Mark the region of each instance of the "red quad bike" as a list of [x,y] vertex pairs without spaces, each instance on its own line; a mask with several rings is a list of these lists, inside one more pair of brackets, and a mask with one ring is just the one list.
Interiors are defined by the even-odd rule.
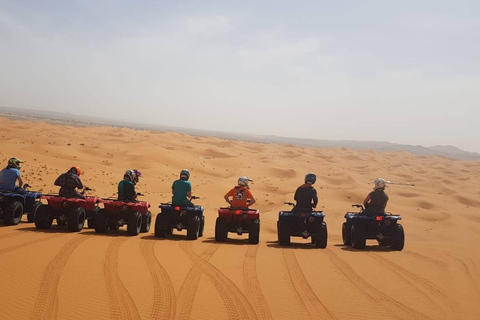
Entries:
[[[62,226],[68,225],[69,232],[78,232],[82,230],[86,219],[88,228],[93,228],[96,215],[99,210],[98,205],[100,201],[100,198],[93,196],[85,196],[85,199],[59,196],[58,194],[47,194],[40,197],[46,200],[48,204],[42,204],[37,210],[35,218],[35,225],[37,229],[49,229],[56,218],[57,225]],[[92,190],[88,187],[83,189],[82,194],[84,196],[86,191]]]
[[215,241],[220,242],[225,242],[230,231],[240,235],[244,233],[249,233],[248,241],[252,244],[258,244],[259,240],[260,226],[259,211],[255,209],[227,207],[229,208],[220,208],[218,211],[219,217],[217,217],[215,229]]
[[[145,201],[135,201],[131,202],[109,198],[101,200],[105,208],[99,210],[96,216],[95,225],[95,229],[96,233],[107,233],[111,230],[117,230],[126,224],[127,226],[127,233],[131,236],[137,236],[140,232],[144,233],[149,231],[151,223],[151,213],[148,209],[151,205]],[[144,194],[137,193],[138,197]]]

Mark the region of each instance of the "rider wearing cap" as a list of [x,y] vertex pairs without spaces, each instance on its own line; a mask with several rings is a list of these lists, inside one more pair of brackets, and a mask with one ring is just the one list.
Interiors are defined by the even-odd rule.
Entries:
[[297,188],[294,198],[296,202],[296,204],[292,211],[307,211],[311,212],[316,207],[318,203],[318,199],[317,192],[313,185],[316,181],[316,174],[310,173],[305,176],[304,184]]
[[192,197],[191,191],[192,189],[191,183],[187,180],[189,180],[190,174],[189,170],[183,169],[180,173],[180,179],[173,182],[172,187],[172,204],[182,206],[194,206],[193,203],[188,199]]
[[[224,197],[224,198],[229,205],[234,208],[247,208],[255,203],[255,200],[251,192],[248,183],[253,180],[245,176],[243,176],[238,179],[238,185],[231,189]],[[228,198],[232,197],[232,199]]]
[[[21,168],[20,163],[24,163],[20,159],[14,158],[10,158],[8,162],[7,167],[1,170],[0,175],[0,191],[6,191],[13,192],[23,194],[27,192],[22,188],[23,182],[19,169]],[[18,186],[16,185],[18,180]]]
[[387,203],[389,199],[388,195],[384,192],[387,183],[385,179],[381,178],[378,178],[373,181],[375,185],[372,192],[369,193],[363,202],[365,209],[362,213],[368,215],[384,214]]
[[71,168],[65,173],[63,173],[55,180],[54,185],[61,187],[59,191],[59,195],[65,197],[69,197],[85,199],[83,195],[76,191],[76,188],[83,189],[84,187],[79,177],[82,172],[81,167],[75,166]]
[[137,182],[138,184],[139,179],[142,175],[140,171],[136,169],[131,170],[127,170],[124,175],[123,180],[119,182],[118,187],[118,200],[131,201],[131,202],[136,201],[136,195],[135,186]]

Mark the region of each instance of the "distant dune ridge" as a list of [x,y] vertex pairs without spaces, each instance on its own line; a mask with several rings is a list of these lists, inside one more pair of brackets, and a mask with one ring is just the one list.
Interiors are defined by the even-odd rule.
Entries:
[[433,155],[442,156],[454,159],[469,160],[480,160],[480,154],[475,152],[468,152],[453,146],[439,146],[427,147],[416,145],[406,145],[387,142],[367,141],[341,140],[309,139],[282,137],[270,135],[261,135],[233,133],[192,129],[161,125],[154,125],[134,122],[111,120],[103,118],[86,116],[75,115],[64,113],[27,109],[3,107],[0,106],[0,116],[11,117],[24,117],[46,121],[51,121],[61,123],[79,125],[107,125],[140,129],[154,130],[176,132],[199,136],[216,137],[227,139],[266,143],[290,144],[300,146],[306,146],[322,148],[343,148],[361,150],[376,150],[388,152],[397,151],[404,151],[419,155]]
[[[9,119],[0,116],[0,168],[13,156],[25,160],[21,169],[23,180],[44,193],[59,191],[53,184],[57,176],[74,165],[83,168],[82,181],[99,197],[115,196],[118,184],[126,169],[140,169],[143,174],[136,190],[145,194],[142,199],[150,202],[154,221],[159,211],[158,204],[171,200],[171,186],[182,168],[190,169],[193,194],[201,198],[195,202],[205,207],[205,237],[187,242],[184,231],[166,239],[154,238],[153,226],[149,233],[129,238],[125,227],[106,235],[97,234],[91,229],[70,233],[55,224],[48,230],[39,230],[25,220],[17,226],[5,226],[0,221],[0,319],[365,319],[480,319],[480,161],[454,160],[446,157],[417,155],[403,151],[354,150],[350,148],[305,146],[281,143],[248,142],[238,138],[206,136],[205,132],[196,136],[156,130],[134,130],[119,126],[90,124],[84,118],[58,121],[9,115]],[[345,212],[353,211],[352,204],[361,203],[373,186],[371,181],[377,177],[416,185],[388,185],[386,190],[390,199],[386,210],[402,215],[406,236],[405,250],[398,252],[380,248],[375,240],[369,240],[363,252],[342,245],[341,228]],[[326,249],[313,249],[309,239],[292,238],[292,247],[278,247],[276,224],[278,212],[290,208],[283,202],[293,201],[294,193],[308,171],[317,173],[316,188],[320,198],[318,208],[324,211],[328,228],[328,245]],[[218,208],[226,206],[223,196],[243,174],[252,178],[251,189],[257,201],[254,207],[260,211],[261,227],[259,245],[249,245],[246,237],[230,233],[226,243],[219,244],[214,241],[214,228]],[[458,152],[454,149],[441,147],[442,152]]]

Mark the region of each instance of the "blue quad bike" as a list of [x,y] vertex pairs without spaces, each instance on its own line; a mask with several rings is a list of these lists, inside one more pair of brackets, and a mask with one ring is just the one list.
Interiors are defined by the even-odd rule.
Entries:
[[22,187],[27,191],[25,194],[21,194],[13,192],[0,191],[0,218],[3,219],[5,225],[18,225],[22,218],[23,214],[27,214],[27,222],[34,222],[37,209],[41,206],[41,202],[39,200],[41,193],[37,192],[31,192],[27,190],[30,186],[26,184]]
[[[174,205],[171,203],[162,203],[159,207],[162,211],[157,215],[155,223],[155,237],[166,237],[172,235],[174,228],[180,231],[187,229],[187,238],[191,240],[195,240],[203,235],[205,219],[203,214],[204,210],[203,206],[182,206]],[[199,199],[199,197],[192,196],[190,200]]]
[[389,247],[393,250],[401,251],[404,247],[405,238],[403,226],[397,222],[402,219],[400,215],[394,215],[387,212],[382,214],[372,215],[363,214],[364,209],[363,205],[355,204],[351,206],[361,209],[359,212],[348,212],[345,214],[346,222],[343,223],[342,228],[342,236],[344,245],[351,246],[356,249],[365,249],[367,239],[374,239],[378,241],[379,245]]
[[[328,238],[327,225],[324,221],[325,214],[321,211],[302,211],[293,209],[292,211],[279,211],[279,218],[277,223],[278,241],[280,246],[290,246],[290,237],[301,237],[305,239],[309,237],[311,238],[311,243],[315,245],[318,248],[326,248]],[[294,207],[294,203],[289,202],[284,203]]]

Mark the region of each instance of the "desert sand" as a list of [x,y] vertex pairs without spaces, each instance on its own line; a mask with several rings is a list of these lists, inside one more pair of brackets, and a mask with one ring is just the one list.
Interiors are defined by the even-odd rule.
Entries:
[[[136,190],[145,194],[142,199],[150,202],[154,220],[160,203],[170,201],[171,185],[182,168],[190,169],[193,193],[202,198],[195,203],[205,206],[205,236],[195,241],[186,240],[185,231],[166,239],[154,238],[153,225],[149,233],[133,237],[127,236],[125,227],[105,235],[96,234],[91,228],[70,234],[65,227],[54,226],[48,231],[38,230],[24,218],[18,226],[5,226],[0,221],[0,319],[480,319],[480,163],[414,155],[402,152],[353,151],[345,149],[323,149],[247,142],[190,136],[181,134],[106,127],[78,127],[0,118],[0,163],[3,168],[8,158],[15,156],[25,161],[22,168],[23,180],[44,193],[59,191],[53,184],[55,178],[75,164],[85,172],[80,178],[100,197],[115,196],[117,184],[126,169],[137,168],[144,173]],[[405,250],[398,252],[380,248],[374,240],[368,240],[366,250],[358,251],[342,245],[341,226],[346,211],[352,211],[351,204],[361,202],[372,187],[371,181],[377,177],[412,183],[416,186],[389,185],[386,190],[390,197],[387,210],[402,215],[406,236]],[[326,249],[313,249],[308,240],[293,238],[291,248],[282,248],[277,245],[276,224],[278,211],[289,208],[283,202],[293,200],[293,194],[307,172],[315,172],[318,178],[316,186],[328,225],[329,241]],[[226,244],[214,242],[214,226],[218,208],[226,205],[223,196],[242,174],[253,178],[251,189],[257,200],[255,207],[261,211],[260,245],[248,245],[246,236],[230,235]]]

